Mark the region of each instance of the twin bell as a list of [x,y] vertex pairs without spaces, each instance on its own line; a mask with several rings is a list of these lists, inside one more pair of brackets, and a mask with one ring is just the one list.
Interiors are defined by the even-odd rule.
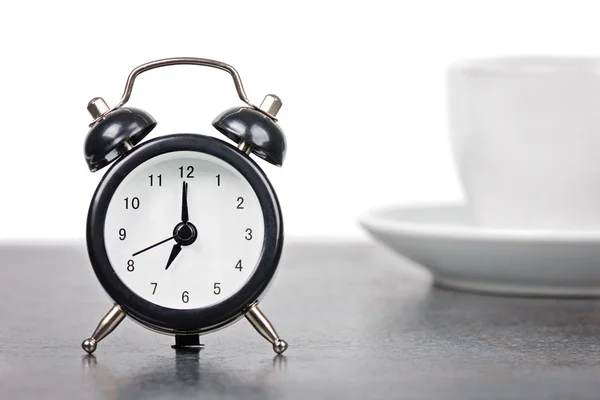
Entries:
[[[86,108],[94,119],[86,136],[84,146],[84,155],[90,171],[95,172],[103,168],[127,153],[147,136],[156,126],[157,122],[150,114],[143,110],[131,107],[117,107],[112,110],[102,98],[98,97],[91,100]],[[276,116],[282,104],[281,100],[276,95],[268,94],[259,107],[242,106],[230,108],[221,113],[213,120],[212,125],[220,132],[237,144],[240,149],[247,153],[252,153],[266,161],[277,166],[282,166],[286,151],[286,140],[283,132],[277,123]]]

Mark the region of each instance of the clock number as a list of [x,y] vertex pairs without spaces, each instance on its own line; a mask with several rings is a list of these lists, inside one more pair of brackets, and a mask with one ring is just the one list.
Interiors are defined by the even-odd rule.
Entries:
[[251,241],[253,237],[252,234],[252,229],[250,228],[248,228],[245,230],[246,234],[245,239],[249,241],[250,239]]
[[221,178],[219,173],[217,176],[216,174],[217,182],[217,186],[221,186]]
[[[194,170],[194,167],[192,166],[188,166],[185,169],[187,172],[186,178],[194,178],[193,174]],[[180,177],[183,178],[184,178],[184,167],[182,165],[180,168],[179,166],[180,173]]]
[[182,294],[182,302],[184,303],[188,303],[189,301],[189,293],[188,291],[184,291]]
[[126,236],[126,230],[123,228],[122,227],[119,231],[119,238],[121,241],[125,240]]
[[153,292],[152,290],[152,295],[154,295],[156,291],[157,285],[159,283],[153,282],[149,284],[154,285]]
[[244,206],[242,205],[244,201],[243,197],[238,197],[237,200],[238,202],[237,209],[244,209]]
[[221,289],[220,284],[219,282],[215,283],[214,284],[214,292],[212,292],[216,295],[219,295],[221,293]]
[[242,265],[242,261],[240,258],[236,264],[236,266],[234,268],[239,270],[241,272],[243,268]]
[[128,259],[127,266],[127,271],[132,272],[134,271],[134,260],[130,259],[129,261]]
[[[158,186],[162,186],[162,175],[157,175],[156,178],[157,178],[156,180],[158,184]],[[150,182],[150,186],[154,186],[154,180],[155,182],[154,176],[152,173],[149,177]]]
[[137,197],[133,197],[130,202],[128,197],[124,199],[125,203],[125,208],[128,209],[129,209],[130,204],[133,209],[138,209],[140,204],[139,198]]

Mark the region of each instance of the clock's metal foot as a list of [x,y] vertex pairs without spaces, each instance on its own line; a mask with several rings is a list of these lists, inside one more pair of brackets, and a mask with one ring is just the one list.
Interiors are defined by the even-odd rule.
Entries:
[[174,349],[179,350],[198,350],[203,349],[204,345],[200,343],[200,335],[196,334],[189,335],[175,335],[175,345],[170,346]]
[[268,341],[273,345],[273,349],[277,354],[281,354],[288,348],[288,344],[284,340],[280,339],[272,324],[257,306],[255,303],[246,313],[245,316],[255,329]]
[[115,304],[102,319],[97,326],[91,337],[82,342],[82,347],[87,353],[92,354],[96,349],[98,341],[99,342],[111,333],[120,323],[125,318],[125,314],[119,305]]

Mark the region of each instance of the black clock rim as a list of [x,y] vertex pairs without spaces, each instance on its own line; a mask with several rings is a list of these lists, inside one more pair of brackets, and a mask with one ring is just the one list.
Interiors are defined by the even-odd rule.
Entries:
[[[87,242],[88,254],[96,276],[109,296],[122,307],[127,315],[155,330],[167,333],[199,333],[216,329],[232,322],[242,315],[245,310],[256,301],[267,288],[275,274],[283,246],[283,228],[281,211],[277,197],[268,179],[258,165],[250,158],[231,145],[219,139],[197,134],[174,134],[156,138],[138,146],[110,168],[99,184],[90,204],[87,222]],[[226,162],[238,170],[250,184],[256,193],[263,211],[265,227],[263,246],[256,270],[244,286],[237,292],[223,301],[214,305],[198,309],[180,310],[163,307],[145,300],[132,291],[119,279],[110,263],[105,246],[104,233],[106,215],[109,203],[116,190],[125,177],[142,163],[156,156],[175,151],[194,151],[212,155]]]

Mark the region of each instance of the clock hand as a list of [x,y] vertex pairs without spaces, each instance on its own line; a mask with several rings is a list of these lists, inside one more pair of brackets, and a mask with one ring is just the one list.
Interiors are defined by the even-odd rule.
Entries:
[[167,242],[168,241],[173,239],[178,235],[174,235],[157,243],[152,245],[137,252],[132,255],[133,256],[135,256],[140,254],[144,252],[160,245]]
[[173,247],[166,265],[165,270],[168,270],[169,267],[175,259],[182,249],[181,245],[178,243],[173,246]]
[[182,198],[182,214],[181,218],[182,222],[187,223],[189,220],[188,210],[187,195],[187,190],[188,186],[187,182],[183,181]]

